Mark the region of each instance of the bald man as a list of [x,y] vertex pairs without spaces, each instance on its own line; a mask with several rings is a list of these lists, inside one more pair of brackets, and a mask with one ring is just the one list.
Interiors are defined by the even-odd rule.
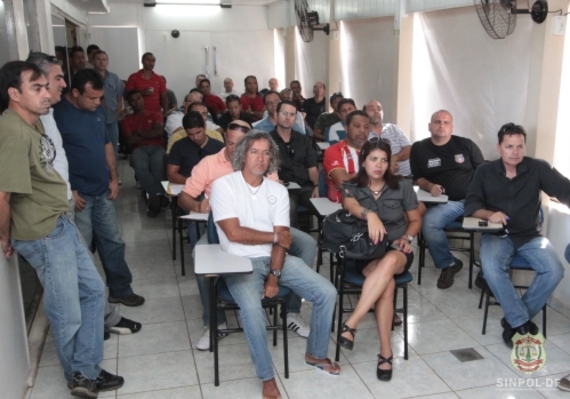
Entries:
[[326,87],[323,82],[316,82],[313,87],[313,91],[314,97],[304,100],[302,108],[306,114],[305,119],[306,123],[313,129],[316,121],[319,116],[325,111],[325,95]]
[[234,85],[233,81],[232,79],[228,77],[229,78],[225,78],[223,82],[224,90],[219,96],[222,100],[226,101],[227,97],[231,95],[235,95],[239,97],[240,97],[242,93],[238,92],[239,91],[233,89]]

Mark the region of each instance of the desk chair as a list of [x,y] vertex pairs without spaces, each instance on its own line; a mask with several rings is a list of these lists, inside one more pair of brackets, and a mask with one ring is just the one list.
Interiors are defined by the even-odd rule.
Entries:
[[[485,296],[485,303],[483,323],[482,331],[482,335],[486,335],[486,327],[487,323],[488,311],[490,305],[501,305],[494,298],[492,302],[490,298],[494,296],[489,287],[487,283],[485,282],[482,289],[480,299],[479,305],[479,309],[483,308],[482,307],[483,299]],[[532,267],[526,260],[518,256],[514,256],[509,267],[510,270],[514,270],[533,271]],[[546,303],[542,310],[542,333],[546,339],[546,310],[547,306]],[[523,289],[528,289],[528,286],[519,285],[515,285],[514,288],[522,290]]]
[[[335,360],[340,361],[340,347],[339,342],[342,331],[342,324],[344,320],[343,313],[353,313],[354,307],[345,307],[344,302],[344,296],[351,294],[360,294],[365,280],[365,278],[354,266],[350,259],[340,258],[338,265],[338,272],[336,276],[336,286],[339,293],[339,302],[338,309],[339,313],[338,320],[337,339]],[[404,334],[404,359],[408,361],[408,328],[407,324],[408,310],[407,293],[408,283],[412,281],[414,276],[408,271],[394,277],[396,285],[394,297],[394,312],[403,314],[402,322]],[[401,308],[397,308],[397,298],[399,289],[403,290],[403,304]]]
[[[317,212],[315,212],[318,222],[318,237],[317,241],[318,245],[317,260],[316,270],[318,274],[320,271],[320,267],[323,262],[323,254],[326,250],[321,247],[322,233],[322,228],[324,217]],[[321,170],[319,174],[319,197],[326,198],[328,189],[326,183],[326,178],[325,171]],[[330,257],[330,277],[332,283],[333,281],[333,272],[334,266],[333,255],[331,252]]]
[[[219,334],[228,334],[238,332],[243,332],[243,328],[239,327],[223,329],[219,329],[217,323],[217,311],[239,310],[239,306],[235,302],[230,293],[223,279],[219,279],[219,275],[211,276],[210,325],[210,351],[214,353],[215,386],[219,386],[219,355],[218,338]],[[287,333],[287,327],[285,307],[285,297],[291,292],[288,288],[280,287],[278,295],[273,298],[267,298],[262,300],[262,306],[265,310],[270,309],[273,315],[273,324],[266,327],[267,331],[273,331],[273,345],[277,346],[277,331],[281,329],[283,333],[283,340],[284,362],[285,378],[289,378],[288,346]],[[210,212],[207,227],[208,244],[219,244],[219,239],[213,217]],[[281,321],[281,325],[279,325],[277,319],[280,313]],[[280,307],[281,312],[277,313]]]
[[[472,289],[472,280],[473,270],[475,262],[474,231],[469,231],[462,228],[462,216],[461,218],[451,223],[444,228],[448,238],[449,239],[461,240],[462,242],[467,241],[469,242],[469,248],[457,247],[452,247],[450,250],[468,253],[469,257],[469,273],[468,288]],[[422,268],[425,267],[425,261],[426,243],[421,230],[418,239],[418,285],[421,285],[421,278]]]

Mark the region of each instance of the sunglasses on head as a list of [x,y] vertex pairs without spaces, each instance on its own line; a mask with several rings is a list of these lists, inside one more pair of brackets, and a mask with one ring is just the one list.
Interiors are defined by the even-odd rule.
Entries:
[[228,127],[230,131],[231,130],[240,130],[244,133],[248,133],[250,129],[249,127],[243,126],[239,124],[235,123],[230,123]]
[[377,136],[371,137],[368,141],[373,144],[378,143],[380,140],[388,145],[392,145],[391,144],[390,140],[384,138],[380,138]]

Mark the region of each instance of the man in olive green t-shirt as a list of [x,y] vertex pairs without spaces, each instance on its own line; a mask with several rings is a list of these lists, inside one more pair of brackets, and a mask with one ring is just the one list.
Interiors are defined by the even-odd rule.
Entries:
[[0,110],[4,111],[0,119],[0,243],[4,256],[10,258],[15,250],[33,266],[44,289],[44,305],[53,333],[56,350],[72,395],[96,399],[98,391],[116,389],[123,385],[124,378],[107,373],[98,366],[103,357],[104,305],[104,285],[83,243],[75,226],[66,215],[68,208],[66,183],[53,167],[55,148],[50,138],[45,135],[39,116],[48,113],[51,104],[47,80],[37,65],[21,61],[11,61],[0,68]]

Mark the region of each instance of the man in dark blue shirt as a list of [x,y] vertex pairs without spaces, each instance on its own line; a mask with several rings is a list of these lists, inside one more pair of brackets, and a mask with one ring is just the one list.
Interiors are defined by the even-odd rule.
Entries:
[[[503,338],[506,344],[512,348],[512,338],[516,332],[522,335],[529,333],[538,334],[538,328],[531,320],[543,307],[563,276],[564,269],[553,247],[547,238],[541,236],[539,219],[541,191],[559,200],[566,205],[570,205],[570,181],[553,168],[545,161],[524,156],[526,133],[521,126],[510,123],[503,126],[499,131],[497,148],[500,155],[499,159],[480,166],[475,173],[465,201],[465,215],[481,218],[491,222],[504,224],[505,229],[498,233],[484,233],[481,240],[481,256],[483,275],[495,297],[502,307],[505,317],[501,322],[504,329]],[[521,299],[517,294],[508,273],[511,261],[516,255],[530,264],[537,275]]]
[[72,81],[71,89],[54,108],[54,117],[63,140],[63,145],[69,164],[70,183],[75,203],[75,222],[87,245],[92,251],[97,248],[106,276],[106,281],[109,288],[109,303],[120,303],[130,306],[138,306],[144,304],[144,298],[134,293],[131,287],[132,277],[125,259],[125,244],[120,237],[115,209],[112,201],[117,197],[119,189],[115,153],[106,131],[105,113],[101,105],[104,83],[100,75],[92,69],[85,69],[76,73]]

